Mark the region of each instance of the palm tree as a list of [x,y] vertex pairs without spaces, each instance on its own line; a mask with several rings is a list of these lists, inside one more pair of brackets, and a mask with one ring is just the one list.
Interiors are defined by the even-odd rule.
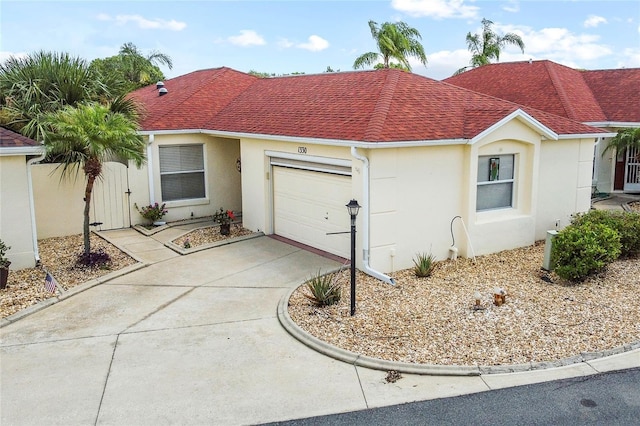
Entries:
[[[353,68],[356,69],[374,65],[382,58],[382,63],[377,65],[376,68],[401,68],[411,72],[411,67],[407,58],[412,57],[418,58],[421,63],[426,66],[427,60],[423,47],[418,40],[422,39],[418,30],[409,26],[403,22],[392,23],[386,22],[380,26],[374,21],[368,21],[372,36],[376,42],[379,52],[371,52],[365,53],[358,57],[353,64]],[[391,62],[391,59],[395,59],[398,63]]]
[[466,37],[468,49],[472,54],[470,66],[464,67],[458,70],[454,75],[460,74],[470,68],[474,68],[489,64],[493,58],[499,63],[500,54],[506,45],[512,45],[517,46],[524,53],[525,44],[520,36],[514,33],[508,33],[500,36],[492,30],[493,22],[487,19],[481,20],[483,28],[481,34],[472,34],[469,32]]
[[84,238],[84,259],[89,260],[90,256],[89,221],[90,203],[95,180],[101,176],[103,163],[112,158],[131,160],[139,167],[144,163],[144,142],[138,134],[138,123],[124,114],[112,111],[110,107],[96,103],[89,104],[79,104],[75,107],[69,106],[47,114],[42,121],[45,128],[45,146],[50,157],[59,162],[63,176],[77,175],[81,169],[86,179],[83,234]]
[[42,140],[44,132],[41,122],[42,115],[56,110],[68,105],[74,106],[81,102],[91,101],[107,95],[109,89],[93,76],[86,61],[77,57],[73,57],[66,53],[59,53],[39,51],[22,58],[13,56],[0,64],[0,123],[35,140]]
[[130,81],[146,85],[157,81],[155,76],[157,70],[157,65],[161,64],[165,65],[172,70],[172,59],[167,55],[158,51],[151,51],[146,57],[133,43],[129,42],[122,45],[118,55],[122,57],[125,67],[125,77]]
[[628,149],[635,148],[640,150],[640,128],[627,128],[618,131],[617,135],[610,140],[609,143],[602,153],[602,156],[611,149],[615,149],[616,152],[621,153]]

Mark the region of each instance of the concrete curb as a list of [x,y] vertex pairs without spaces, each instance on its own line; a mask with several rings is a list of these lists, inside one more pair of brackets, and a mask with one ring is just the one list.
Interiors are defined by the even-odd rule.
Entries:
[[277,309],[277,316],[280,323],[287,332],[304,344],[320,353],[350,364],[367,368],[386,371],[394,370],[399,372],[408,374],[450,376],[478,376],[482,375],[512,373],[543,370],[584,363],[588,365],[589,361],[620,354],[626,352],[637,351],[640,358],[640,341],[607,350],[595,352],[588,352],[555,361],[535,362],[522,364],[490,366],[436,365],[407,363],[383,360],[365,356],[334,346],[311,335],[298,326],[290,317],[287,309],[291,295],[299,288],[295,287],[280,299]]
[[0,322],[0,329],[30,315],[40,311],[50,306],[67,299],[105,282],[148,266],[147,264],[141,263],[137,263],[121,269],[78,285],[56,296],[44,300],[38,303],[28,307],[14,314],[4,318]]

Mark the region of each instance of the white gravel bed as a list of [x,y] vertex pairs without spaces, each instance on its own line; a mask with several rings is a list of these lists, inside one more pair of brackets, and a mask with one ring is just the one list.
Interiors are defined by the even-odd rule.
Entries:
[[[539,243],[534,246],[478,257],[476,264],[469,259],[441,261],[430,278],[417,278],[410,269],[391,274],[398,284],[392,286],[361,273],[357,275],[357,299],[356,316],[350,317],[350,276],[348,268],[341,273],[342,299],[337,305],[319,308],[301,293],[309,291],[302,285],[290,297],[288,311],[293,321],[313,336],[338,347],[360,354],[385,360],[424,364],[486,366],[554,361],[589,352],[602,351],[640,341],[640,259],[619,260],[610,265],[604,273],[578,284],[571,284],[541,270],[544,244]],[[496,286],[506,289],[506,304],[498,306],[493,305],[493,290]],[[475,290],[482,294],[482,310],[473,310]],[[541,277],[552,279],[551,284]]]
[[83,235],[77,235],[39,240],[38,244],[42,267],[26,269],[15,271],[10,271],[6,289],[0,290],[0,318],[4,318],[30,306],[55,296],[44,288],[46,274],[45,269],[51,273],[61,287],[66,290],[88,281],[136,263],[135,260],[95,234],[91,234],[90,239],[92,253],[100,249],[109,254],[111,260],[108,265],[101,267],[77,267],[75,263],[78,255],[83,253]]

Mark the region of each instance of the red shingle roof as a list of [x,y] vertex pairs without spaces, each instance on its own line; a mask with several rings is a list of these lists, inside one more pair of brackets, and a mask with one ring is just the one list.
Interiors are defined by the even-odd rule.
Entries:
[[600,70],[590,71],[586,71],[582,73],[585,80],[591,89],[597,101],[604,112],[608,120],[618,122],[631,122],[640,123],[640,68],[633,68],[629,69]]
[[476,68],[443,81],[465,88],[525,105],[582,122],[604,122],[608,121],[629,122],[640,122],[640,69],[631,69],[588,71],[577,70],[549,61],[539,61],[492,64]]
[[5,148],[30,147],[37,147],[41,145],[33,140],[22,135],[2,127],[0,127],[0,147]]
[[511,113],[521,108],[558,134],[592,134],[598,130],[571,120],[538,111],[421,76],[392,69],[384,70],[303,75],[261,79],[226,68],[195,72],[166,81],[167,95],[159,97],[155,87],[143,88],[133,93],[133,97],[145,104],[148,114],[142,125],[143,130],[204,129],[240,133],[375,142],[413,141],[455,139],[470,139]]

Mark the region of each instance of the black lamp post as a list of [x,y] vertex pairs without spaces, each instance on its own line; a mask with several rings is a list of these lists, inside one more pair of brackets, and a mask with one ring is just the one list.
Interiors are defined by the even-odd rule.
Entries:
[[356,271],[355,264],[356,260],[355,253],[356,243],[355,239],[356,231],[356,217],[358,214],[360,207],[361,207],[355,199],[353,199],[346,205],[349,214],[351,218],[351,298],[350,313],[352,317],[355,313],[356,305],[355,301],[356,299]]

